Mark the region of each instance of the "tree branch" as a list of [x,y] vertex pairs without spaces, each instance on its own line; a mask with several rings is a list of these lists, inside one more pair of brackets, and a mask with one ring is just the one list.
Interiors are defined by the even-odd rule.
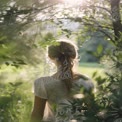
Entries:
[[98,6],[91,5],[87,7],[90,7],[99,8],[104,10],[108,12],[110,15],[111,13],[111,11],[104,7],[100,6],[99,6]]

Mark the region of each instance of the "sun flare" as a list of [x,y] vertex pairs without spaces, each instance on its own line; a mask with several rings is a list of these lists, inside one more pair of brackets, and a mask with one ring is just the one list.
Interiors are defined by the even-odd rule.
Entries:
[[81,5],[82,4],[84,0],[63,0],[64,2],[65,3],[71,5],[75,5],[73,6],[77,5]]

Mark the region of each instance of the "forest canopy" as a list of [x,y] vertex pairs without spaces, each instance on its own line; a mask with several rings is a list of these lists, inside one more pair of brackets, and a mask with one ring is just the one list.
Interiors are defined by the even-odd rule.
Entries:
[[[106,1],[92,0],[82,1],[72,2],[60,0],[25,0],[27,1],[19,0],[7,0],[3,1],[1,0],[0,3],[0,46],[1,46],[0,50],[1,58],[0,63],[13,64],[17,65],[29,63],[28,59],[34,59],[34,58],[38,61],[40,56],[41,48],[37,48],[50,44],[58,38],[63,36],[69,38],[75,37],[74,40],[78,41],[79,46],[83,44],[84,41],[88,40],[100,40],[94,42],[98,43],[96,45],[100,47],[100,45],[104,47],[108,42],[107,41],[113,45],[118,45],[115,40],[118,40],[118,36],[120,38],[121,34],[120,33],[122,29],[121,20],[121,11],[122,3],[118,0],[115,2],[114,0]],[[83,55],[90,53],[98,50],[94,48],[92,49],[87,49]],[[102,50],[98,49],[100,53],[104,53]],[[98,62],[99,57],[98,55],[98,59],[92,59]],[[33,55],[34,52],[37,55]],[[86,59],[86,61],[88,60],[90,59]]]

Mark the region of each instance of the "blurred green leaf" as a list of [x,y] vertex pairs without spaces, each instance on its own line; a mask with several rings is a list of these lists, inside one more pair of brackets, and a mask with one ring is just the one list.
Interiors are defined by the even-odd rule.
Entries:
[[98,45],[97,50],[98,55],[100,55],[101,54],[103,50],[103,46],[102,45]]
[[92,74],[92,78],[93,78],[97,75],[97,71],[96,71]]

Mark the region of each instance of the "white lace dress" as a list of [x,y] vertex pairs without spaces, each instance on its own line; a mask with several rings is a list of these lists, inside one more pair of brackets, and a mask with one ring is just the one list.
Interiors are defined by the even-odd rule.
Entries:
[[[71,114],[70,109],[68,109],[64,111],[64,109],[62,109],[63,105],[62,103],[69,104],[71,104],[68,101],[69,99],[67,95],[67,91],[68,92],[66,87],[64,83],[65,82],[63,82],[59,80],[54,78],[54,77],[49,76],[47,77],[42,77],[36,80],[35,79],[34,86],[34,92],[35,96],[37,96],[41,98],[47,99],[47,101],[44,113],[43,121],[46,122],[76,122],[78,121],[73,121],[72,118]],[[79,86],[86,88],[84,89],[88,90],[90,89],[93,88],[93,84],[90,80],[86,80],[86,81],[81,78],[79,79],[78,80],[73,82],[73,89],[76,89],[77,91],[74,93],[78,93],[78,90],[78,89],[74,87]],[[57,117],[58,114],[63,115],[65,111],[65,117],[62,118],[66,118],[62,120],[61,119],[58,115]]]

